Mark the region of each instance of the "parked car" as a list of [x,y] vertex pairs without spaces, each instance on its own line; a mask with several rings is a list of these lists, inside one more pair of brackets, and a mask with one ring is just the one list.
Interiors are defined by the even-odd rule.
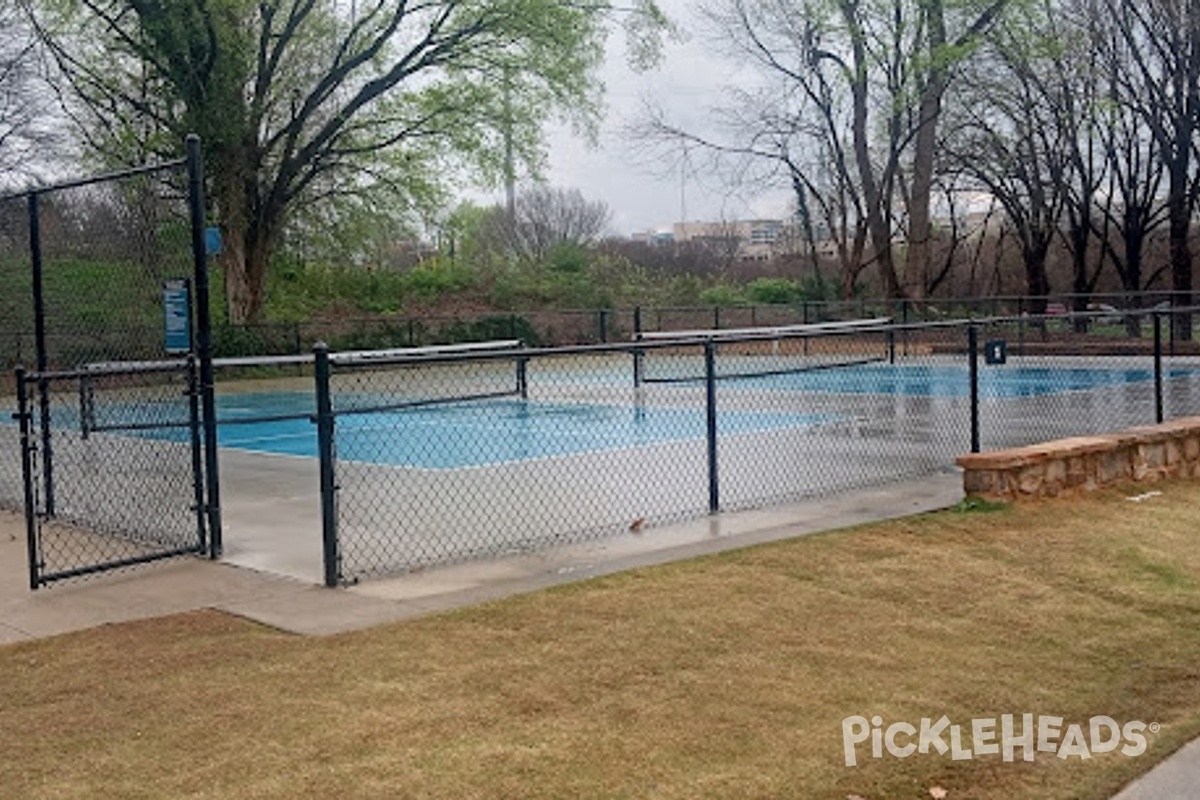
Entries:
[[1100,303],[1089,303],[1086,309],[1090,312],[1101,312],[1101,315],[1094,318],[1094,321],[1099,324],[1120,324],[1123,318],[1120,310],[1110,304]]

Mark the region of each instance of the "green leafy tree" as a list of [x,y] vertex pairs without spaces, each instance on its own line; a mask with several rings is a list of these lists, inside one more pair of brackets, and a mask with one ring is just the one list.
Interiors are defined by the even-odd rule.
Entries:
[[483,182],[498,181],[514,158],[535,172],[541,161],[542,124],[556,114],[588,132],[595,123],[601,97],[592,76],[601,59],[607,26],[615,18],[625,22],[635,62],[643,65],[653,59],[655,35],[666,23],[651,0],[618,10],[604,2],[581,4],[541,0],[36,0],[36,26],[74,97],[72,109],[93,150],[135,161],[156,153],[177,152],[180,136],[195,131],[203,138],[211,194],[225,239],[222,261],[230,320],[255,321],[262,313],[269,261],[299,208],[334,208],[342,198],[368,196],[401,212],[435,207],[466,170]]

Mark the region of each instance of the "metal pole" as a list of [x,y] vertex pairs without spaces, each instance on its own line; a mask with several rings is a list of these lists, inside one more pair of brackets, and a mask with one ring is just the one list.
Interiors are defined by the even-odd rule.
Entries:
[[209,535],[209,556],[213,559],[219,558],[223,550],[217,429],[212,346],[212,330],[205,236],[205,202],[203,168],[199,137],[193,134],[186,139],[189,204],[196,299],[196,337],[195,341],[199,370],[207,492],[207,515]]
[[1154,376],[1155,398],[1155,423],[1162,423],[1164,418],[1162,346],[1161,315],[1157,312],[1152,313],[1154,336]]
[[198,544],[202,552],[208,549],[207,532],[205,521],[205,506],[203,456],[203,440],[200,409],[200,400],[198,367],[194,353],[187,356],[187,391],[189,407],[189,427],[192,461],[194,500],[197,525]]
[[1018,298],[1018,335],[1017,356],[1024,356],[1025,322],[1025,308],[1024,297]]
[[976,453],[980,452],[979,384],[978,375],[978,332],[976,324],[972,323],[968,327],[970,402],[971,452]]
[[23,366],[17,366],[15,372],[18,406],[18,411],[15,417],[19,424],[20,443],[27,545],[27,558],[30,590],[37,590],[40,584],[39,573],[41,560],[39,551],[36,500],[34,488],[33,459],[33,451],[35,447],[32,440],[31,420],[25,370]]
[[522,400],[528,399],[528,382],[527,371],[528,359],[524,357],[519,356],[516,361],[516,376],[517,390]]
[[717,514],[720,508],[719,497],[719,480],[717,454],[717,423],[715,381],[715,343],[710,339],[704,345],[706,398],[706,439],[707,443],[709,514]]
[[317,413],[316,418],[320,467],[320,489],[321,501],[324,585],[328,587],[337,586],[340,575],[336,483],[335,419],[332,408],[330,389],[330,367],[328,346],[321,341],[314,346],[315,364],[315,382]]
[[[642,350],[638,349],[632,350],[633,368],[633,383],[635,388],[641,387],[643,380],[643,362],[644,354]],[[640,343],[642,336],[642,310],[640,306],[636,306],[633,312],[634,340]]]
[[48,518],[55,516],[55,497],[53,473],[53,450],[51,436],[51,414],[48,382],[40,376],[48,370],[48,357],[46,337],[46,319],[44,299],[43,266],[40,231],[40,206],[38,193],[31,193],[28,197],[28,211],[33,299],[34,303],[36,360],[38,374],[38,393],[42,458],[42,473],[44,484],[44,512]]
[[91,381],[91,376],[85,375],[80,377],[79,382],[80,433],[81,439],[85,441],[89,439],[91,429],[95,426],[94,408],[93,406],[94,396]]

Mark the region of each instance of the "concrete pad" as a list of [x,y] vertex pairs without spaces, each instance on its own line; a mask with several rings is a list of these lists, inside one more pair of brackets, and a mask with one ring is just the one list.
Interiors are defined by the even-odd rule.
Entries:
[[355,594],[400,601],[422,601],[427,610],[445,609],[631,569],[892,518],[907,516],[948,507],[962,498],[961,475],[948,472],[922,479],[769,509],[722,514],[693,521],[610,538],[494,560],[467,563],[412,573],[389,579],[372,580],[348,589]]
[[1181,748],[1174,754],[1147,773],[1134,781],[1114,796],[1113,800],[1192,800],[1200,794],[1200,740],[1194,740]]
[[23,517],[0,510],[0,645],[108,624],[205,608],[216,609],[299,634],[322,635],[350,631],[613,572],[945,507],[961,498],[961,478],[953,472],[923,479],[789,506],[727,514],[551,550],[418,572],[390,579],[368,582],[344,591],[316,586],[315,581],[194,558],[182,558],[29,591]]

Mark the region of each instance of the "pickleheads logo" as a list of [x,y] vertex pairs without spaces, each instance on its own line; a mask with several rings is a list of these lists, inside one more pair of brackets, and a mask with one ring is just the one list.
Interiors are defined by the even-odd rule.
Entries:
[[1121,725],[1109,716],[1093,716],[1085,723],[1071,723],[1064,728],[1064,717],[1026,713],[1021,715],[1004,714],[999,717],[972,719],[967,727],[954,724],[944,715],[936,721],[923,717],[917,726],[906,722],[892,722],[885,726],[882,717],[851,716],[841,720],[846,767],[856,766],[859,757],[858,746],[870,740],[870,753],[872,758],[883,758],[885,753],[898,758],[907,758],[915,753],[926,754],[933,750],[954,760],[968,760],[976,757],[999,755],[1007,762],[1014,761],[1018,749],[1024,761],[1034,761],[1037,752],[1053,753],[1060,759],[1075,757],[1088,760],[1095,753],[1118,751],[1129,757],[1141,755],[1147,749],[1146,732],[1158,733],[1159,724],[1130,721]]

